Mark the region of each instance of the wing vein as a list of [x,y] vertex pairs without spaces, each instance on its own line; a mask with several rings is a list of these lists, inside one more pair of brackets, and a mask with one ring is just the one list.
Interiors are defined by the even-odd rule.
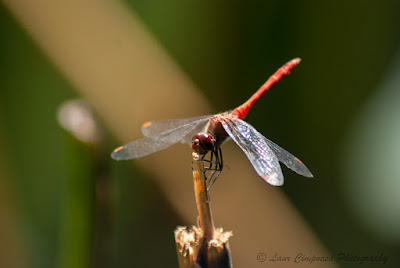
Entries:
[[222,125],[228,134],[242,150],[246,155],[257,173],[262,178],[268,183],[275,186],[279,186],[283,184],[283,175],[278,161],[273,151],[264,140],[264,136],[257,131],[254,127],[242,120],[237,118],[229,118],[231,119],[222,121]]
[[135,141],[125,145],[120,148],[116,149],[111,155],[112,158],[116,160],[125,160],[142,157],[153,153],[167,148],[180,141],[185,137],[192,133],[197,127],[203,123],[207,122],[208,118],[204,118],[180,126],[146,138]]

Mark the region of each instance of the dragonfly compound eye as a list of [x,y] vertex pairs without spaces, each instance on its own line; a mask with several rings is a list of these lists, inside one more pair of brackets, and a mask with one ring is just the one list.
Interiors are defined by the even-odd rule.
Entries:
[[212,136],[206,133],[198,133],[194,135],[192,141],[192,147],[194,151],[200,154],[206,154],[206,153],[214,148],[214,142]]

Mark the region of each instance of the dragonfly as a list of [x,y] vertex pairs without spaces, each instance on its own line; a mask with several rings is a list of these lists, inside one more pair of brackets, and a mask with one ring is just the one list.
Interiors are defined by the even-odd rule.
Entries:
[[119,147],[112,152],[111,157],[116,160],[127,160],[145,156],[167,148],[179,142],[186,143],[192,146],[193,150],[200,155],[204,156],[209,152],[211,153],[210,160],[204,160],[210,163],[209,169],[214,171],[211,177],[207,177],[207,189],[209,190],[223,168],[221,145],[230,138],[234,141],[245,154],[258,175],[269,184],[275,186],[281,186],[284,182],[284,178],[279,161],[295,172],[306,177],[314,177],[308,168],[296,157],[262,135],[251,125],[243,120],[252,106],[269,90],[290,73],[301,62],[300,57],[291,60],[278,69],[247,101],[233,110],[213,115],[206,115],[192,118],[146,122],[142,126],[141,131],[146,138],[141,139]]

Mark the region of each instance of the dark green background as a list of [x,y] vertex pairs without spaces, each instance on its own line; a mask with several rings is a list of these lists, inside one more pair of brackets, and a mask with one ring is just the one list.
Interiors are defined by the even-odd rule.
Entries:
[[[239,1],[224,2],[204,1],[196,3],[184,1],[133,1],[125,1],[131,9],[136,12],[156,38],[187,74],[204,92],[212,104],[221,111],[233,108],[244,100],[279,66],[294,57],[301,57],[303,61],[295,71],[296,79],[287,79],[270,94],[274,97],[262,99],[246,118],[265,136],[294,152],[299,152],[316,177],[315,182],[305,184],[294,174],[287,171],[284,190],[330,252],[336,254],[342,250],[367,255],[375,255],[382,252],[391,259],[387,267],[396,267],[400,261],[398,254],[400,245],[386,242],[369,231],[353,213],[343,194],[344,179],[340,172],[340,158],[346,136],[351,128],[357,113],[377,88],[399,47],[399,26],[400,10],[398,1],[269,1],[246,3]],[[96,171],[97,160],[93,160],[90,148],[76,141],[59,127],[56,118],[57,107],[62,101],[78,96],[75,90],[37,46],[4,7],[0,4],[0,82],[0,141],[5,151],[6,164],[13,180],[6,185],[13,191],[13,205],[19,218],[31,267],[50,267],[61,266],[60,241],[66,205],[65,198],[71,189],[67,182],[70,176],[81,176],[86,193],[79,196],[91,210],[93,191],[89,179]],[[106,160],[111,187],[120,191],[110,210],[109,245],[108,254],[98,267],[146,267],[148,257],[145,252],[133,257],[131,253],[140,251],[146,242],[144,233],[156,230],[160,242],[153,245],[159,249],[159,267],[176,267],[176,256],[171,231],[183,221],[176,217],[161,227],[157,223],[164,220],[163,213],[173,214],[157,186],[139,167],[132,168],[130,164],[115,164]],[[123,180],[124,174],[137,173],[138,180]],[[106,155],[116,143],[110,140]],[[133,233],[138,229],[144,230],[142,234]],[[87,236],[94,235],[89,227]]]

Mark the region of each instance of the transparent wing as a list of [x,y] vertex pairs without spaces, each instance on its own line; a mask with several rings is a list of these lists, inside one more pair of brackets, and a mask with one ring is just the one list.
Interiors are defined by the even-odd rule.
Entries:
[[205,117],[207,118],[202,119],[201,118],[202,122],[196,126],[193,130],[183,137],[181,140],[182,143],[186,143],[190,145],[191,147],[193,137],[195,133],[204,132],[204,130],[209,121],[209,117]]
[[264,137],[264,139],[269,146],[277,157],[279,161],[286,165],[287,167],[297,173],[306,177],[312,178],[314,176],[313,175],[309,170],[302,162],[302,161],[285,150],[278,145],[268,139]]
[[186,124],[199,120],[212,117],[214,115],[204,115],[204,116],[182,119],[169,120],[155,121],[150,121],[143,124],[141,128],[141,131],[144,136],[148,137],[164,132],[168,130],[173,129]]
[[119,147],[112,152],[111,157],[116,160],[125,160],[142,157],[167,148],[180,141],[186,136],[190,134],[194,135],[193,131],[201,124],[207,123],[208,118],[203,118],[203,119],[191,122],[172,129],[166,131],[153,136],[138,140],[120,147]]
[[266,142],[264,136],[257,131],[254,127],[242,120],[237,118],[231,118],[230,120],[222,121],[222,125],[228,134],[242,150],[246,155],[260,177],[264,179],[268,183],[274,186],[279,186],[283,185],[284,178],[277,158],[272,150]]

